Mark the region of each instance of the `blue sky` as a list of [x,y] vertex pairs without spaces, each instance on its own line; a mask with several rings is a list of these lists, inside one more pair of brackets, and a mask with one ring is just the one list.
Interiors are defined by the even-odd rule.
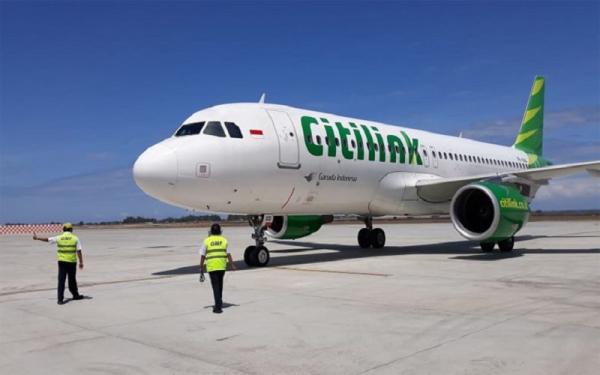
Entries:
[[[169,207],[144,195],[133,183],[130,166],[146,147],[170,135],[186,116],[202,108],[221,103],[256,100],[266,91],[268,101],[452,134],[508,145],[514,140],[533,77],[539,73],[547,78],[545,156],[559,163],[600,158],[600,6],[598,2],[298,2],[74,2],[0,2],[0,222],[95,221],[119,219],[129,215],[165,217],[188,214],[183,210]],[[561,180],[542,191],[533,209],[600,208],[597,179],[576,177]]]

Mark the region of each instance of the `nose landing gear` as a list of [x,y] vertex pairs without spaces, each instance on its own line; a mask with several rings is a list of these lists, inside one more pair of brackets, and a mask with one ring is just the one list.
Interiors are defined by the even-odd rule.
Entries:
[[357,240],[358,238],[358,243],[361,248],[367,248],[371,247],[379,249],[384,247],[386,239],[385,232],[380,228],[373,228],[372,217],[365,217],[364,220],[366,227],[361,229],[358,233]]
[[253,215],[248,217],[249,224],[254,230],[252,237],[255,241],[256,246],[249,246],[245,249],[244,256],[244,260],[247,265],[251,267],[263,267],[267,265],[270,259],[270,255],[268,249],[263,245],[266,241],[265,232],[266,227],[263,223],[263,217],[258,215]]

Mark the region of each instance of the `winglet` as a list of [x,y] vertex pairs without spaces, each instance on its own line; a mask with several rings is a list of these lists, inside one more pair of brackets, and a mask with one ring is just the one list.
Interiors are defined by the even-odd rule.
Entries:
[[262,93],[262,94],[259,100],[259,104],[260,102],[261,104],[265,102],[266,94],[267,93]]
[[527,105],[522,121],[520,129],[513,146],[515,148],[530,154],[537,156],[542,156],[543,150],[543,123],[544,101],[545,81],[543,76],[536,76],[534,80]]

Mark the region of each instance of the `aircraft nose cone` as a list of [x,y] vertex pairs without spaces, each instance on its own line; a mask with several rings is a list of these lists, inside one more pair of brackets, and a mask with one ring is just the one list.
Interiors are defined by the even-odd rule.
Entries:
[[133,167],[133,173],[134,179],[139,188],[148,194],[158,198],[162,197],[165,198],[175,185],[176,181],[178,164],[175,152],[171,149],[159,144],[149,148],[138,157]]

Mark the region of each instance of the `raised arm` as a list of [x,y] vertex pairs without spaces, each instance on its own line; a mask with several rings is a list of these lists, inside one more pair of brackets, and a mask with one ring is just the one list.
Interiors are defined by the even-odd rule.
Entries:
[[49,241],[47,237],[41,237],[37,236],[35,232],[33,232],[33,240],[37,240],[45,242],[48,242]]

